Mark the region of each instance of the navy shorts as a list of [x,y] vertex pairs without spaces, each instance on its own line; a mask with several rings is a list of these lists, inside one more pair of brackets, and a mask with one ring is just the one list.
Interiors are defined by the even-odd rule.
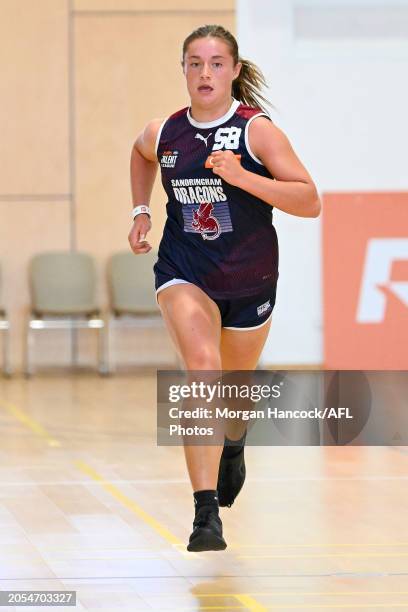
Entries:
[[[276,294],[276,282],[273,286],[269,287],[261,293],[253,296],[224,299],[217,299],[211,298],[217,305],[221,315],[222,327],[227,329],[246,330],[258,328],[267,323],[271,316],[275,304]],[[169,286],[181,283],[191,283],[181,278],[171,276],[160,273],[156,273],[156,302],[158,293],[165,288]]]

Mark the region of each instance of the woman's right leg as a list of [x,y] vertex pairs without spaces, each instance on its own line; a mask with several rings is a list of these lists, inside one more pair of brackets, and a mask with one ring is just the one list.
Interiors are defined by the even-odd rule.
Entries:
[[[215,371],[215,378],[221,369],[220,341],[221,333],[221,319],[218,307],[202,290],[193,284],[182,283],[167,287],[158,293],[158,302],[165,322],[182,360],[187,372],[197,370],[204,371],[199,375],[200,381],[214,381],[214,373],[205,371]],[[223,438],[219,445],[214,439],[212,445],[192,445],[184,444],[185,457],[194,494],[195,514],[192,532],[186,549],[193,552],[211,550],[224,550],[227,546],[222,533],[222,524],[219,514],[217,487],[218,473],[223,444]],[[191,374],[191,382],[198,376]]]
[[[221,317],[218,307],[213,300],[196,285],[188,283],[183,283],[170,286],[158,292],[157,298],[166,326],[187,371],[194,370],[213,370],[220,371],[222,366],[220,349],[221,331]],[[208,490],[216,490],[220,458],[223,445],[185,445],[184,450],[188,469],[193,491]]]

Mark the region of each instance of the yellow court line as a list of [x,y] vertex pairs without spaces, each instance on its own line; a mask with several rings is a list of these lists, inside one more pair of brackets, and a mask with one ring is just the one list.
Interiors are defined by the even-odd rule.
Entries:
[[251,596],[248,594],[234,594],[235,598],[241,603],[249,610],[253,612],[266,612],[267,608],[262,605],[258,602]]
[[[115,486],[107,481],[92,468],[82,461],[75,461],[76,466],[84,473],[94,480],[98,482],[116,499],[135,514],[160,535],[169,543],[177,547],[180,553],[179,547],[185,547],[185,544],[175,536],[158,521],[151,516],[124,494]],[[39,423],[30,417],[23,411],[13,404],[9,402],[0,401],[0,405],[4,408],[18,420],[32,431],[43,439],[47,441],[48,445],[54,447],[61,447],[61,442],[51,436],[47,430]],[[189,559],[198,559],[199,555],[196,553],[188,553]]]
[[41,425],[36,421],[30,417],[16,406],[14,404],[0,400],[0,405],[4,408],[10,413],[20,422],[28,427],[32,431],[47,441],[48,445],[54,447],[60,447],[61,443],[57,439],[53,438],[49,432]]
[[178,546],[185,546],[181,540],[174,535],[158,521],[146,512],[137,504],[123,493],[114,485],[107,481],[90,466],[84,462],[77,460],[75,463],[78,469],[95,481],[101,484],[106,491],[108,492],[118,501],[141,519],[168,542],[173,545]]
[[400,552],[396,552],[394,553],[347,553],[325,554],[315,554],[293,555],[240,555],[236,558],[243,559],[306,559],[329,558],[339,558],[343,557],[348,558],[354,557],[359,558],[381,557],[379,558],[391,557],[407,557],[408,553]]

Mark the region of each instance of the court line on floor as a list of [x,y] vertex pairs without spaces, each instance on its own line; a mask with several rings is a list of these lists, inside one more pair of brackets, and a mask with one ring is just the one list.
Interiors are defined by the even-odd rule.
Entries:
[[0,405],[16,418],[19,422],[23,424],[36,434],[46,441],[49,446],[54,447],[61,447],[61,442],[52,436],[43,426],[20,409],[12,403],[4,400],[0,400]]
[[[284,479],[280,478],[276,479],[254,479],[248,478],[247,484],[267,482],[290,482],[294,481],[298,482],[315,481],[388,481],[408,480],[408,476],[377,476],[372,477],[352,478],[320,478],[314,477],[302,479]],[[159,484],[186,484],[190,482],[188,478],[179,478],[175,479],[114,479],[110,482],[117,484],[131,484],[155,486]],[[54,468],[48,468],[40,464],[33,466],[31,465],[11,466],[6,469],[9,470],[56,469]],[[62,480],[60,481],[44,481],[44,484],[53,485],[64,485],[68,486],[72,484],[80,484],[84,482],[75,480],[66,481]],[[21,485],[30,484],[30,482],[22,481],[18,483],[6,481],[0,481],[0,484],[8,484],[17,486]],[[56,441],[60,447],[60,442]],[[109,467],[113,467],[110,463]]]
[[[183,555],[188,553],[188,558],[193,559],[200,558],[197,553],[189,553],[181,548],[185,548],[185,544],[158,521],[151,516],[132,500],[124,494],[116,487],[107,481],[90,466],[84,462],[79,460],[73,460],[76,467],[94,481],[100,485],[118,501],[136,515]],[[13,404],[9,402],[0,401],[0,405],[2,406],[21,423],[53,447],[62,447],[61,442],[53,437],[43,426],[34,419],[30,417],[23,411]],[[39,486],[44,483],[33,483]],[[81,484],[88,484],[84,480]]]
[[83,461],[75,460],[74,463],[79,470],[93,480],[99,483],[108,493],[142,520],[169,543],[174,546],[185,546],[183,542],[169,531],[166,527],[146,512],[135,502],[122,492],[114,485],[105,479],[89,465]]
[[238,555],[238,559],[306,559],[329,558],[348,558],[359,557],[370,558],[378,557],[382,558],[389,557],[408,557],[408,552],[382,553],[356,553],[350,552],[348,553],[318,554],[290,555]]
[[[303,574],[299,573],[293,574],[247,574],[217,574],[217,578],[263,578],[275,578],[282,579],[293,578],[297,579],[302,578],[351,578],[356,579],[400,577],[408,576],[408,572],[331,572],[329,573],[323,573]],[[180,575],[166,575],[151,576],[142,575],[108,576],[104,575],[98,576],[62,576],[53,578],[48,576],[47,578],[32,576],[14,577],[0,578],[0,584],[9,581],[18,582],[35,581],[55,581],[62,580],[70,582],[79,581],[98,581],[102,580],[106,581],[143,580],[143,581],[152,580],[156,581],[161,579],[172,580],[180,580]],[[197,579],[197,574],[191,575],[183,574],[182,579]],[[214,579],[214,575],[200,574],[200,578]],[[259,592],[259,596],[264,595]]]
[[[333,596],[342,595],[408,595],[408,591],[311,591],[313,592],[305,591],[276,591],[272,592],[249,592],[244,595],[254,597],[266,596],[270,597],[278,595],[282,596],[291,595],[289,596],[300,595],[313,595],[311,596],[327,595]],[[204,593],[202,594],[194,593],[194,596],[200,598],[225,597],[235,597],[238,593]],[[159,598],[166,597],[171,597],[172,593],[165,594],[161,593],[155,597]]]
[[270,544],[235,544],[229,545],[229,548],[279,548],[283,547],[288,548],[324,548],[351,547],[355,548],[372,547],[408,547],[408,542],[378,543],[353,543],[301,543],[297,544],[293,543],[286,543],[280,544],[276,543]]
[[[371,543],[353,544],[332,544],[328,543],[320,544],[293,544],[283,543],[281,544],[260,545],[254,544],[248,545],[244,544],[240,545],[232,545],[228,544],[228,549],[259,548],[300,548],[304,547],[311,548],[325,548],[352,547],[358,548],[371,547],[407,547],[408,543],[396,543],[386,544],[382,543],[378,544]],[[85,546],[81,545],[81,550],[124,550],[123,546],[120,547],[103,545],[99,546]],[[163,550],[163,548],[150,545],[145,547],[141,546],[137,546],[127,547],[125,550],[151,551],[156,550]],[[76,550],[79,546],[57,546],[55,547],[43,547],[42,551]]]
[[253,612],[266,612],[267,608],[261,604],[250,595],[248,594],[235,594],[234,596],[237,601],[245,606],[245,608]]
[[408,602],[404,603],[398,603],[360,604],[356,603],[344,604],[282,604],[272,605],[268,604],[263,610],[267,610],[298,609],[346,609],[353,608],[351,609],[360,608],[370,609],[377,608],[384,608],[388,610],[395,608],[403,608],[407,609],[408,605]]

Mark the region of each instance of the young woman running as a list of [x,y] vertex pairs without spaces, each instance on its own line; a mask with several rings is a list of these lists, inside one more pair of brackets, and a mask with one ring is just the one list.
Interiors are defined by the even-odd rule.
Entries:
[[[236,38],[220,25],[206,25],[192,32],[183,43],[182,64],[191,105],[176,112],[166,119],[151,120],[137,139],[131,154],[131,180],[134,222],[128,238],[133,252],[139,255],[152,250],[145,237],[151,228],[149,203],[158,165],[161,169],[162,182],[167,194],[167,218],[154,269],[157,300],[170,335],[187,371],[254,370],[269,332],[278,276],[278,244],[272,216],[272,207],[299,217],[318,217],[321,206],[316,187],[282,131],[276,127],[265,110],[261,87],[265,83],[262,73],[252,62],[240,58]],[[194,495],[195,515],[188,551],[223,550],[226,546],[218,506],[231,506],[245,479],[244,434],[233,445],[183,446]]]

